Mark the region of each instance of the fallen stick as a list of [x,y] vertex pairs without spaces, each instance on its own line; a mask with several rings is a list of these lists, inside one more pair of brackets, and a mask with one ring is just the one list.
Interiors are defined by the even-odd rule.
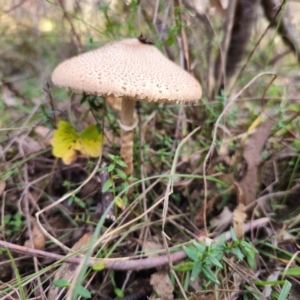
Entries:
[[[132,259],[131,257],[117,258],[109,259],[111,258],[106,258],[102,259],[92,258],[88,261],[88,265],[92,266],[96,264],[103,264],[106,269],[117,270],[140,270],[152,268],[168,264],[170,259],[173,263],[185,259],[186,255],[184,251],[176,251],[178,252],[171,253],[169,258],[167,255],[162,255],[154,257],[143,258],[139,259]],[[0,241],[0,248],[7,248],[14,252],[16,252],[33,256],[51,258],[55,260],[63,260],[63,262],[75,264],[80,264],[82,261],[82,256],[78,257],[68,257],[61,255],[45,251],[30,248],[23,246],[18,245],[4,241]],[[244,231],[247,232],[254,228],[263,226],[269,222],[269,218],[260,218],[248,223],[244,224]],[[230,240],[231,236],[230,231],[225,232],[225,237],[226,241]],[[220,237],[215,237],[212,241],[217,242]]]

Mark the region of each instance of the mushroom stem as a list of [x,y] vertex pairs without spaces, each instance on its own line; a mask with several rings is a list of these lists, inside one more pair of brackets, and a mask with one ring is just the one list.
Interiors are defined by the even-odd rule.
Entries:
[[122,159],[127,165],[127,167],[125,167],[124,171],[127,175],[131,175],[133,171],[133,130],[135,129],[127,129],[124,127],[131,127],[134,123],[134,112],[136,100],[133,99],[129,97],[123,97],[122,99],[121,110],[121,151],[120,149]]

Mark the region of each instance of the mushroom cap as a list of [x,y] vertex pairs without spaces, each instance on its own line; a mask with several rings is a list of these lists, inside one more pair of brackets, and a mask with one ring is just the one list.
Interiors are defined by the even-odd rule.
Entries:
[[52,82],[59,87],[63,87],[85,92],[89,94],[101,95],[105,96],[109,95],[113,95],[117,97],[129,97],[140,101],[177,102],[194,102],[200,99],[202,94],[202,90],[198,81],[187,72],[165,57],[155,46],[143,43],[137,39],[126,39],[116,42],[110,43],[98,49],[80,55],[67,60],[58,65],[53,72],[52,77]]

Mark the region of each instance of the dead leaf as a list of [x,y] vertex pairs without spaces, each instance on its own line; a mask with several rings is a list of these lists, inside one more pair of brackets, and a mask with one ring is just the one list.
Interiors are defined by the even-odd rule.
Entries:
[[[266,285],[263,290],[263,295],[267,298],[265,299],[269,299],[271,296],[272,291],[273,289],[273,285]],[[280,276],[280,271],[278,270],[276,270],[268,276],[267,281],[276,281],[278,280]]]
[[236,164],[238,156],[237,151],[233,151],[232,147],[230,145],[230,140],[228,140],[224,139],[221,144],[219,150],[219,160],[223,161],[229,166],[233,166]]
[[158,272],[153,274],[152,274],[150,279],[150,283],[158,294],[159,294],[162,300],[172,300],[174,299],[173,294],[174,288],[170,279],[169,274],[168,274],[165,272]]
[[233,289],[232,287],[233,292],[231,292],[230,299],[233,300],[237,299],[240,294],[240,292],[239,292],[244,281],[241,275],[236,272],[233,272],[232,276],[233,282]]
[[[222,197],[226,194],[230,194],[234,189],[234,184],[232,184],[227,190],[220,194],[219,194],[212,198],[208,200],[206,207],[206,215],[208,216],[213,211],[215,204],[222,201]],[[204,224],[203,217],[204,209],[204,205],[202,205],[198,211],[195,217],[195,221],[194,219],[195,224],[198,228],[202,228]],[[227,176],[221,179],[226,182],[230,182],[233,181],[230,176]]]
[[50,143],[53,136],[53,132],[55,132],[44,126],[36,126],[34,129],[34,131],[37,135],[39,138],[39,142],[43,143],[46,146],[50,146],[51,143]]
[[268,138],[272,127],[276,122],[272,119],[268,119],[263,123],[262,123],[248,139],[245,146],[243,156],[247,164],[247,169],[244,176],[240,181],[236,183],[239,189],[239,203],[243,203],[245,206],[255,201],[256,197],[257,171],[258,167],[261,157],[261,153]]
[[145,252],[146,253],[148,257],[154,257],[159,255],[157,254],[152,252],[155,252],[159,250],[163,249],[163,247],[159,242],[157,237],[154,236],[150,238],[152,239],[145,239],[142,246],[143,252]]
[[20,135],[17,140],[17,142],[21,144],[25,154],[28,155],[38,152],[46,148],[47,146],[33,138],[29,136],[24,135]]
[[244,223],[246,219],[247,216],[245,212],[244,211],[244,205],[241,203],[239,203],[235,210],[233,212],[233,228],[238,239],[241,239],[244,235]]
[[211,227],[214,228],[215,228],[216,231],[224,231],[224,229],[228,227],[228,225],[232,222],[233,214],[227,206],[225,206],[220,214],[212,219],[210,222]]
[[[26,240],[24,244],[25,247],[32,248],[32,245],[34,249],[43,250],[45,247],[45,237],[43,233],[37,223],[36,219],[32,217],[31,218],[31,225],[30,223],[32,230],[31,228],[32,234],[32,243],[30,239]],[[33,246],[32,244],[33,242]]]
[[[202,228],[204,224],[203,216],[204,212],[204,205],[202,205],[198,211],[195,217],[194,221],[197,228]],[[206,210],[206,215],[209,215],[212,211],[214,206],[217,201],[221,201],[222,194],[221,196],[220,194],[212,198],[207,201]]]

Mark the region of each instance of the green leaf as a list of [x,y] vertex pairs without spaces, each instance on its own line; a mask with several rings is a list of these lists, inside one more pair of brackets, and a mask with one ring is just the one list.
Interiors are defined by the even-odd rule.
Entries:
[[219,260],[215,258],[215,257],[211,255],[212,256],[208,256],[206,259],[206,261],[209,261],[209,263],[222,269],[223,267]]
[[[300,267],[292,267],[294,268],[289,268],[285,273],[286,276],[300,276]],[[281,275],[285,272],[283,271],[282,270]]]
[[213,243],[210,245],[210,249],[211,248],[213,252],[219,252],[217,253],[222,254],[225,250],[225,246],[221,244],[217,243]]
[[174,43],[174,37],[173,36],[169,36],[169,37],[166,42],[168,46],[172,46]]
[[191,279],[193,281],[198,277],[202,270],[202,263],[199,261],[197,261],[197,263],[196,261],[192,270]]
[[115,167],[115,163],[111,163],[108,167],[107,169],[109,173],[113,171]]
[[85,298],[90,298],[92,297],[90,292],[89,291],[89,290],[84,287],[80,285],[81,286],[78,286],[76,287],[79,295]]
[[277,280],[261,281],[253,280],[252,283],[256,285],[266,287],[264,286],[271,285],[283,285],[285,282],[285,280]]
[[105,192],[109,190],[109,189],[112,185],[112,181],[110,180],[111,179],[107,180],[104,184],[102,188],[102,192]]
[[106,268],[104,263],[100,262],[95,264],[92,266],[93,271],[94,270],[97,271],[101,271],[105,269]]
[[291,110],[295,112],[300,112],[300,108],[299,104],[295,104],[295,105],[292,104],[289,106],[290,110]]
[[70,282],[69,284],[68,280],[62,278],[62,279],[55,280],[53,283],[53,286],[61,288],[68,287],[70,286]]
[[236,248],[232,248],[231,251],[239,260],[243,260],[244,258],[244,256],[240,249],[237,247]]
[[85,208],[85,202],[84,202],[79,198],[75,196],[74,195],[74,200],[76,203],[77,204],[82,208]]
[[109,154],[110,153],[107,154],[109,158],[113,161],[115,160],[115,155]]
[[232,238],[233,241],[237,241],[238,240],[235,233],[233,228],[231,226],[230,231]]
[[192,240],[193,245],[203,254],[204,254],[206,249],[206,245],[203,244],[194,240]]
[[188,270],[185,275],[185,278],[183,287],[185,291],[187,291],[189,287],[190,281],[190,273]]
[[220,283],[217,278],[215,274],[212,271],[207,265],[203,265],[202,271],[204,276],[205,276],[206,279],[210,281],[219,285]]
[[222,246],[225,244],[226,240],[226,237],[224,232],[223,234],[220,235],[218,239],[218,243],[216,243]]
[[179,265],[175,265],[174,268],[175,271],[178,272],[184,272],[191,271],[193,269],[194,265],[194,263],[190,261],[183,263]]
[[115,170],[117,174],[118,174],[121,179],[126,180],[127,178],[127,176],[125,172],[120,169],[116,168]]
[[278,300],[284,300],[288,299],[288,295],[291,289],[292,284],[288,281],[286,280],[280,293]]
[[199,260],[198,254],[197,253],[197,249],[193,248],[195,247],[187,246],[183,246],[183,249],[187,256],[192,260],[196,262]]
[[246,254],[246,259],[248,264],[251,269],[255,270],[257,267],[255,259],[255,254],[253,253],[248,253],[250,254]]
[[124,298],[124,294],[122,290],[116,287],[115,286],[114,291],[118,298],[122,298],[120,299]]
[[123,161],[120,159],[118,159],[117,164],[122,167],[124,168],[127,167],[127,164]]

